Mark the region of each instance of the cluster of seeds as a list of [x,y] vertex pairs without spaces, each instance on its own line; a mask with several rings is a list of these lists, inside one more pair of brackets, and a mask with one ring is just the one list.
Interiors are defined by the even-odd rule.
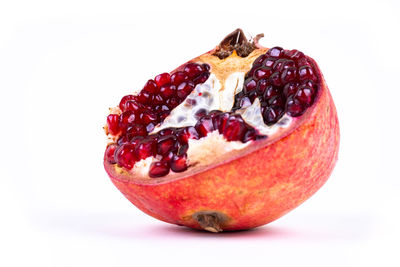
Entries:
[[221,134],[223,134],[228,141],[240,141],[244,143],[257,139],[265,137],[257,134],[255,129],[244,122],[240,115],[232,112],[222,112],[215,109],[209,113],[199,115],[198,120],[195,126],[176,128],[166,128],[154,134],[146,136],[135,136],[129,141],[119,139],[116,144],[109,145],[106,152],[106,158],[111,163],[117,163],[121,166],[127,169],[132,169],[136,162],[151,156],[155,157],[158,161],[152,163],[149,172],[149,176],[154,178],[167,175],[171,170],[175,172],[181,172],[187,169],[187,153],[189,139],[193,139],[197,140],[216,130]]
[[115,114],[110,114],[107,119],[108,131],[113,135],[117,135],[126,136],[128,140],[138,135],[145,136],[154,129],[156,125],[165,119],[175,107],[179,105],[192,91],[197,84],[206,82],[210,74],[209,69],[209,65],[203,64],[189,63],[184,67],[183,71],[177,71],[171,75],[168,73],[163,73],[155,77],[154,80],[148,80],[144,87],[138,95],[128,95],[123,97],[120,102],[119,106],[122,112],[121,115]]
[[187,157],[186,153],[188,148],[188,142],[189,138],[199,139],[199,136],[194,127],[186,127],[184,128],[170,128],[164,129],[157,133],[146,136],[136,136],[127,142],[122,142],[120,137],[116,144],[112,144],[108,146],[106,154],[107,160],[111,163],[118,163],[118,165],[127,169],[132,169],[135,163],[136,162],[151,156],[155,157],[159,160],[150,166],[149,177],[159,177],[167,175],[171,169],[175,172],[181,172],[187,170],[187,165],[186,161]]
[[261,110],[265,124],[270,125],[274,124],[286,113],[292,117],[296,117],[302,115],[308,107],[312,105],[318,88],[318,79],[312,66],[310,61],[305,57],[303,53],[297,50],[284,50],[279,47],[273,47],[254,61],[251,69],[246,75],[243,90],[235,96],[235,104],[233,110],[249,107],[258,96],[261,106]]
[[143,88],[138,95],[128,95],[123,97],[120,102],[119,107],[122,113],[120,114],[110,114],[107,118],[107,127],[110,134],[119,137],[116,143],[107,146],[106,157],[110,163],[115,163],[127,169],[132,169],[135,163],[150,156],[160,156],[163,160],[157,163],[153,164],[152,169],[154,169],[152,177],[157,177],[165,175],[161,173],[160,169],[165,165],[177,172],[186,170],[186,160],[187,142],[177,142],[178,138],[182,140],[197,135],[188,127],[169,133],[167,129],[153,135],[147,135],[154,129],[156,125],[163,121],[170,113],[178,105],[190,94],[197,84],[204,83],[208,78],[210,74],[210,66],[206,64],[187,63],[184,67],[182,71],[178,71],[172,74],[164,73],[158,75],[152,80],[148,80]]

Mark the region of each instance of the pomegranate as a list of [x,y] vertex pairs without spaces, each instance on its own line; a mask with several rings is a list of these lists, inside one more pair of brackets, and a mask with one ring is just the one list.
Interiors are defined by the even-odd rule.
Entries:
[[109,140],[104,157],[104,166],[113,183],[133,204],[149,215],[166,222],[214,232],[247,229],[263,225],[280,217],[302,203],[314,193],[326,182],[337,160],[339,141],[339,126],[335,107],[324,79],[315,61],[298,50],[286,50],[280,47],[265,48],[257,43],[262,34],[248,40],[240,28],[226,37],[216,48],[182,65],[170,73],[162,73],[147,81],[139,94],[123,96],[118,107],[112,108],[105,127]]

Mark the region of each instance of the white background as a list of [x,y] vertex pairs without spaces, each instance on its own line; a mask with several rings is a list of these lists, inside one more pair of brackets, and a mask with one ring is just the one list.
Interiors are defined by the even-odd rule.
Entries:
[[[399,19],[400,7],[398,1],[277,1],[143,1],[0,1],[0,99],[1,103],[0,204],[0,266],[214,266],[218,265],[241,266],[400,266],[400,260],[394,254],[399,251],[400,223],[399,127],[400,91],[399,84],[400,58]],[[115,106],[123,95],[141,88],[146,80],[161,72],[169,71],[190,59],[211,49],[226,35],[238,27],[251,34],[264,33],[261,44],[268,47],[278,45],[287,48],[297,48],[317,60],[329,85],[338,110],[341,129],[341,143],[339,161],[330,179],[320,191],[304,204],[284,217],[266,226],[250,231],[214,235],[185,229],[160,222],[144,214],[133,206],[114,188],[102,167],[102,159],[106,141],[102,129],[109,106]]]

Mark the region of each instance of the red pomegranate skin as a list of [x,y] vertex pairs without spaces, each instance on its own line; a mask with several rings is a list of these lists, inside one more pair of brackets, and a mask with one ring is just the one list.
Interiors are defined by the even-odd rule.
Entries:
[[[112,165],[104,161],[106,170],[115,186],[124,194],[127,199],[144,212],[158,219],[169,223],[201,229],[199,224],[191,215],[201,211],[214,211],[225,214],[228,218],[221,226],[221,230],[228,231],[248,229],[263,225],[275,220],[301,204],[312,195],[326,182],[332,171],[337,160],[339,144],[339,126],[336,110],[327,86],[321,73],[317,73],[322,81],[320,92],[315,104],[302,116],[300,125],[292,132],[286,136],[251,153],[188,177],[159,183],[146,184],[134,181],[117,172]],[[317,64],[313,61],[318,70]]]

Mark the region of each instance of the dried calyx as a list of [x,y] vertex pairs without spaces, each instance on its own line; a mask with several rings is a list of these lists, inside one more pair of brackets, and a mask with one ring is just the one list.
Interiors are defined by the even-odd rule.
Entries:
[[241,57],[247,57],[251,52],[257,48],[258,40],[264,36],[263,34],[259,34],[253,38],[249,41],[241,29],[238,29],[226,36],[217,47],[213,55],[219,57],[217,58],[223,59],[230,56],[236,50],[237,55]]

